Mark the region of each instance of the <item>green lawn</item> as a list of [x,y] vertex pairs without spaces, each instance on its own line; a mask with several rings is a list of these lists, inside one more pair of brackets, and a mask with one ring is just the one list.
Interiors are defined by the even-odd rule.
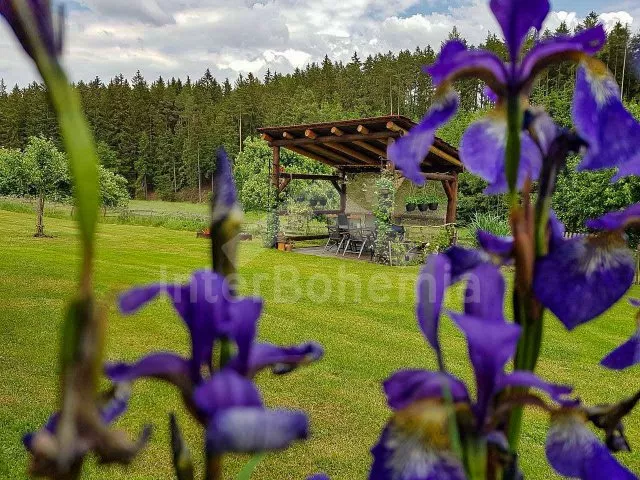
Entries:
[[[327,354],[322,362],[279,379],[265,374],[258,379],[268,405],[307,409],[312,421],[312,439],[279,455],[268,455],[253,477],[272,480],[303,479],[312,472],[325,471],[334,479],[363,479],[370,461],[369,451],[388,415],[379,383],[393,371],[406,366],[434,368],[434,358],[417,329],[413,313],[413,284],[417,268],[391,268],[365,263],[264,250],[257,241],[242,245],[242,291],[264,295],[267,305],[260,332],[262,338],[285,344],[314,339],[324,344]],[[58,332],[65,301],[74,292],[77,248],[74,224],[68,219],[47,218],[46,227],[54,239],[33,239],[34,215],[0,211],[0,297],[3,303],[0,312],[1,347],[0,352],[0,479],[24,479],[26,456],[21,444],[22,433],[41,426],[55,405]],[[130,319],[119,316],[113,304],[117,293],[135,284],[187,277],[192,270],[208,266],[208,245],[190,232],[140,226],[101,224],[99,228],[96,284],[99,295],[110,307],[107,358],[132,360],[155,349],[168,349],[188,353],[186,331],[165,300],[159,301]],[[548,319],[540,371],[556,382],[574,383],[585,402],[598,402],[617,398],[640,387],[637,370],[615,374],[597,366],[601,357],[631,334],[633,310],[623,301],[611,313],[569,334],[554,319]],[[187,439],[199,460],[200,431],[180,406],[179,396],[167,385],[146,381],[136,384],[130,410],[117,425],[134,435],[148,421],[156,426],[150,445],[126,472],[97,470],[91,464],[84,478],[172,479],[169,460],[167,414],[176,409]],[[542,456],[546,417],[534,412],[528,416],[522,443],[522,464],[528,479],[553,478]],[[454,373],[471,379],[464,342],[456,329],[445,319],[442,333],[447,363]],[[628,437],[640,448],[640,411],[626,421]],[[623,458],[634,471],[640,470],[640,456],[636,452]],[[311,290],[324,297],[328,280],[332,289],[331,302],[308,296]],[[454,290],[448,306],[456,308],[461,288]],[[238,469],[243,458],[227,461],[230,472]],[[633,295],[640,296],[640,288],[634,286]]]

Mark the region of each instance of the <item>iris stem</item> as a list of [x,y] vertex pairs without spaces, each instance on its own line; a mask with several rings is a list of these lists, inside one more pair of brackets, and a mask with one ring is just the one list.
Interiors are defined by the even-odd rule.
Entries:
[[[539,355],[542,337],[542,317],[541,310],[532,295],[532,283],[534,259],[542,243],[538,230],[539,215],[532,221],[533,214],[529,199],[529,187],[524,193],[525,197],[521,206],[518,190],[519,168],[521,153],[521,134],[523,126],[523,116],[519,95],[508,95],[507,100],[507,134],[505,154],[506,176],[509,189],[509,201],[511,209],[511,220],[516,252],[516,271],[513,297],[514,321],[523,328],[514,360],[514,369],[534,371]],[[516,452],[521,432],[523,413],[521,406],[513,410],[507,429],[507,433],[511,449]]]
[[519,95],[507,95],[507,121],[506,158],[506,175],[509,191],[510,206],[514,207],[518,201],[517,188],[518,176],[521,152],[521,133],[523,121]]
[[487,480],[487,462],[488,464],[487,446],[484,441],[473,440],[466,443],[466,449],[465,447],[468,479],[471,480]]

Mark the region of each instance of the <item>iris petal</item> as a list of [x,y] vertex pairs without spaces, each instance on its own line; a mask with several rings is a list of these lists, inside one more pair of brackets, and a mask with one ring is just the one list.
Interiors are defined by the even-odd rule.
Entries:
[[[245,375],[253,376],[264,368],[271,367],[273,373],[278,375],[288,373],[294,370],[299,366],[311,363],[320,359],[325,354],[322,346],[314,342],[311,342],[288,347],[281,347],[266,343],[257,343],[252,346]],[[228,363],[228,367],[236,370],[242,373],[240,357],[236,357]]]
[[193,396],[195,404],[199,410],[207,416],[211,416],[225,409],[237,407],[262,407],[262,400],[260,394],[253,382],[243,377],[234,371],[226,369],[218,372],[207,381],[196,389]]
[[156,298],[161,293],[164,291],[166,285],[158,283],[140,287],[135,287],[129,290],[120,296],[118,300],[119,308],[122,314],[127,315],[135,312],[147,303]]
[[505,290],[505,281],[498,267],[490,263],[483,263],[476,267],[471,273],[468,280],[464,305],[466,315],[473,316],[484,319],[488,322],[493,322],[504,323],[503,307]]
[[603,47],[606,41],[606,33],[602,24],[597,26],[584,30],[572,36],[567,36],[555,37],[551,39],[537,43],[527,54],[523,60],[519,69],[519,76],[522,82],[528,83],[532,82],[538,73],[551,64],[565,60],[572,55],[579,54],[593,55]]
[[0,2],[0,15],[6,19],[22,46],[29,56],[35,60],[36,56],[34,46],[34,41],[41,42],[49,56],[53,58],[60,54],[62,50],[62,39],[60,35],[63,32],[56,32],[54,26],[53,17],[49,0],[29,0],[25,2],[35,24],[37,31],[28,31],[24,23],[20,20],[12,0],[4,0]]
[[449,92],[443,96],[437,99],[421,122],[417,125],[407,134],[388,146],[388,158],[397,168],[401,170],[404,176],[420,186],[426,181],[421,174],[421,165],[434,141],[436,130],[450,119],[455,113],[458,107],[458,96],[453,92]]
[[476,416],[479,424],[483,425],[488,406],[494,392],[497,380],[502,374],[506,362],[514,355],[518,339],[520,335],[520,326],[511,323],[490,321],[453,312],[448,313],[467,338],[469,354],[476,378],[477,392]]
[[583,474],[581,478],[585,480],[599,480],[603,479],[620,480],[638,480],[638,477],[624,466],[619,463],[616,459],[604,445],[598,444],[594,449],[593,454],[588,460],[583,469]]
[[234,324],[234,329],[233,336],[236,343],[238,352],[235,358],[235,368],[241,375],[247,375],[250,367],[250,358],[253,352],[255,339],[257,330],[257,323],[261,314],[263,305],[262,300],[250,298],[246,298],[229,304],[229,314]]
[[[640,125],[624,107],[620,99],[620,93],[617,83],[606,67],[592,60],[589,68],[583,64],[578,68],[573,107],[573,117],[578,133],[589,145],[588,152],[578,168],[587,170],[619,167],[617,175],[614,179],[633,174],[640,174]],[[616,141],[612,142],[613,137]]]
[[177,386],[182,390],[186,390],[190,388],[191,383],[190,378],[190,362],[186,359],[171,353],[157,353],[151,354],[132,364],[120,363],[107,364],[105,367],[105,375],[114,382],[131,382],[141,378],[153,378],[165,380]]
[[540,30],[544,21],[550,10],[550,5],[548,0],[529,0],[525,2],[521,0],[491,0],[490,7],[500,26],[501,26],[512,63],[517,61],[524,39],[532,28]]
[[[463,163],[471,172],[487,181],[489,185],[485,192],[491,194],[502,193],[507,190],[505,163],[506,135],[506,122],[503,116],[490,115],[472,124],[463,135],[460,146],[460,153]],[[519,168],[517,185],[520,189],[528,177],[534,180],[538,179],[542,163],[542,158],[540,149],[526,132],[521,132],[521,157]]]
[[468,50],[464,43],[456,39],[445,43],[435,63],[424,68],[424,72],[431,75],[434,85],[438,86],[445,83],[450,83],[459,78],[473,76],[483,80],[498,91],[504,90],[504,86],[507,82],[507,74],[503,62],[498,56],[491,52],[483,50]]
[[402,370],[395,373],[383,383],[388,405],[394,410],[401,410],[416,401],[431,398],[443,398],[447,396],[445,390],[446,389],[454,402],[469,402],[469,396],[466,387],[463,382],[448,373],[419,370]]
[[634,204],[621,211],[610,212],[594,220],[589,220],[586,222],[586,226],[591,229],[611,231],[625,228],[629,222],[640,219],[640,203]]
[[479,245],[489,254],[498,256],[506,260],[510,257],[513,251],[514,245],[513,237],[503,237],[494,235],[489,232],[478,230],[476,235]]
[[288,410],[271,410],[260,408],[230,408],[216,414],[207,426],[207,447],[209,451],[218,454],[227,452],[252,453],[280,450],[288,447],[295,441],[308,438],[309,429],[308,420],[305,412]]
[[622,297],[632,284],[635,272],[635,262],[632,254],[619,239],[593,238],[583,237],[565,241],[553,248],[547,256],[536,261],[533,288],[536,296],[544,306],[550,309],[569,330],[596,317],[606,311]]
[[572,392],[572,387],[561,385],[551,384],[543,380],[532,372],[526,371],[516,371],[502,376],[496,384],[495,394],[508,387],[515,387],[534,388],[545,392],[555,401],[564,404],[568,402],[564,397]]
[[449,258],[443,254],[439,254],[429,256],[419,275],[417,285],[417,300],[416,311],[419,325],[423,334],[436,353],[440,368],[443,369],[443,363],[438,333],[441,310],[445,292],[451,282],[451,266]]
[[378,443],[372,449],[373,463],[368,480],[465,480],[466,476],[460,462],[448,452],[440,452],[430,447],[417,435],[405,432],[390,423],[383,431]]
[[457,246],[453,246],[445,251],[444,254],[449,258],[451,269],[451,282],[454,283],[458,281],[467,273],[481,263],[490,261],[489,257],[486,253],[476,249],[471,249]]
[[584,420],[574,414],[560,414],[553,422],[547,434],[546,447],[546,455],[550,464],[557,472],[566,477],[579,478],[583,480],[592,479],[635,479],[636,477],[624,467],[620,465],[606,448],[586,426]]
[[601,365],[614,370],[622,370],[638,364],[640,364],[640,329],[638,329],[631,338],[608,354],[601,362]]

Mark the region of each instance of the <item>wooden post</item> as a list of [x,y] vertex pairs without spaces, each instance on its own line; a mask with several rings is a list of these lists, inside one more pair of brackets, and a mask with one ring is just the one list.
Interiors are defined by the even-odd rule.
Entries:
[[342,180],[340,186],[340,211],[344,214],[346,210],[347,198],[347,187],[345,179],[345,175],[343,171],[341,175],[342,176]]
[[274,146],[273,149],[272,177],[272,183],[274,187],[275,197],[275,203],[276,209],[279,202],[280,190],[280,146]]
[[458,189],[458,174],[454,172],[452,180],[443,180],[443,184],[448,200],[446,216],[445,221],[446,224],[451,224],[456,222],[457,209]]

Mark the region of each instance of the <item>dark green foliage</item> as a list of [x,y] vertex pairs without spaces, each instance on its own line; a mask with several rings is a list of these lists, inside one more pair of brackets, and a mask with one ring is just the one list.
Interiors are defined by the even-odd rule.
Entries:
[[[256,140],[246,141],[261,126],[316,122],[398,113],[418,121],[431,104],[434,88],[430,77],[422,73],[421,66],[434,62],[437,52],[430,46],[362,57],[355,51],[349,63],[333,62],[329,57],[286,75],[270,70],[261,80],[252,74],[241,75],[234,81],[216,79],[207,68],[200,79],[166,79],[146,80],[139,71],[130,80],[119,75],[107,81],[97,78],[76,85],[90,124],[98,142],[98,152],[102,165],[127,179],[130,195],[145,199],[155,194],[165,199],[186,198],[205,200],[210,187],[211,172],[215,170],[215,151],[222,144],[234,158],[245,148],[259,150],[259,159],[252,153],[238,158],[234,166],[247,191],[244,195],[245,207],[263,209],[268,187],[267,156],[271,153]],[[8,86],[0,79],[0,147],[24,149],[30,136],[41,135],[61,145],[55,117],[48,103],[43,85],[35,83],[20,88]],[[636,66],[640,64],[640,37],[620,24],[610,31],[608,43],[598,57],[609,66],[619,84],[624,83],[624,98],[633,107],[640,99],[640,77]],[[531,104],[545,106],[560,124],[569,126],[576,67],[568,63],[555,66],[543,73],[532,91]],[[457,146],[466,127],[481,116],[490,105],[482,93],[483,84],[476,80],[463,80],[456,83],[461,95],[461,111],[438,133],[445,141]],[[474,211],[493,211],[500,203],[485,197],[475,185],[461,185],[460,223],[468,222]],[[482,44],[478,45],[506,59],[506,48],[499,36],[489,33]],[[555,32],[545,32],[542,36],[568,33],[567,25],[562,23]],[[578,29],[592,26],[598,15],[589,15]],[[296,165],[309,172],[318,167],[317,161]],[[302,182],[292,182],[286,194],[293,194]],[[455,27],[448,37],[463,39]],[[525,49],[531,48],[534,39],[531,34],[525,43]],[[321,195],[332,196],[333,192],[329,189]],[[289,161],[283,149],[284,164]]]
[[607,170],[591,172],[575,170],[580,159],[572,158],[568,163],[567,170],[559,175],[556,194],[553,199],[553,207],[557,215],[565,223],[567,231],[574,232],[587,232],[585,225],[586,220],[598,217],[610,211],[618,210],[632,203],[640,202],[640,179],[636,177],[629,177],[614,183],[609,182],[614,172]]
[[476,213],[489,213],[501,216],[506,216],[508,209],[503,195],[486,195],[483,193],[488,184],[483,180],[467,172],[463,172],[459,177],[459,197],[458,204],[457,223],[462,226],[470,224],[473,220]]

